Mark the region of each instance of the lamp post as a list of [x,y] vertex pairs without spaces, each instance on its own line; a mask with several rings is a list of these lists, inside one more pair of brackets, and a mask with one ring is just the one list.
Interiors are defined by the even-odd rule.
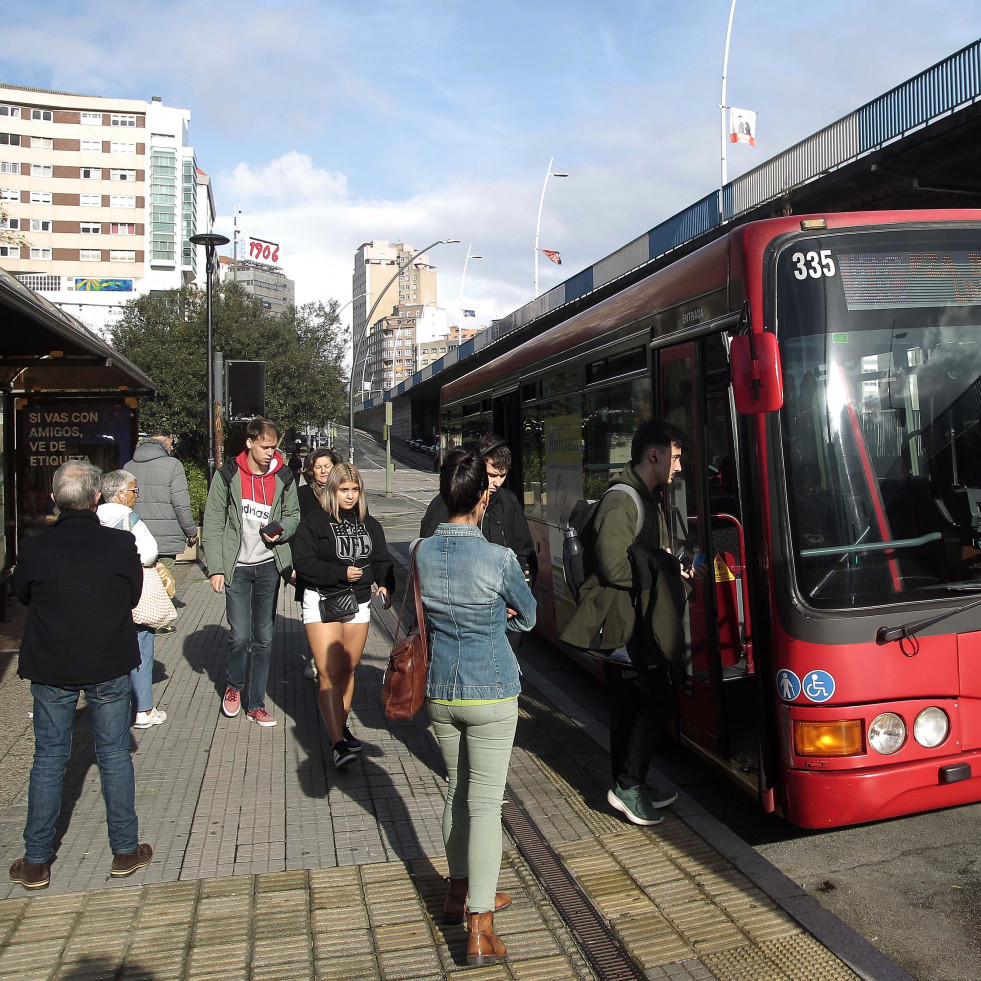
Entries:
[[536,299],[539,294],[539,239],[541,219],[545,194],[549,177],[565,178],[570,174],[563,172],[552,172],[552,165],[554,161],[554,156],[550,158],[541,193],[536,228],[534,250],[534,296]]
[[[371,307],[366,318],[364,327],[365,337],[370,326],[375,310],[389,289],[404,269],[411,265],[418,257],[440,244],[456,244],[460,240],[439,240],[420,250],[408,259],[404,260],[398,267],[392,277],[378,295]],[[352,329],[352,363],[349,390],[349,463],[354,464],[354,382],[358,358],[359,345]]]
[[[461,276],[459,303],[461,311],[461,321],[464,316],[463,312],[464,292],[464,287],[468,264],[471,259],[482,259],[483,257],[477,254],[472,254],[472,244],[469,244]],[[457,329],[460,331],[460,337],[462,337],[462,322]]]
[[208,461],[208,477],[209,487],[214,471],[214,381],[213,358],[212,297],[212,282],[215,251],[217,247],[228,244],[230,238],[217,233],[202,233],[190,237],[189,241],[196,246],[204,246],[206,251],[206,287],[207,357],[207,385],[208,423],[207,427],[208,437],[207,457]]
[[235,205],[233,211],[233,281],[237,283],[238,247],[239,230],[238,225],[238,217],[242,212],[241,206]]
[[721,90],[721,179],[719,201],[719,209],[720,219],[724,219],[723,193],[727,180],[727,160],[726,156],[728,137],[726,121],[727,99],[727,75],[730,43],[736,0],[732,0],[728,22],[724,54]]

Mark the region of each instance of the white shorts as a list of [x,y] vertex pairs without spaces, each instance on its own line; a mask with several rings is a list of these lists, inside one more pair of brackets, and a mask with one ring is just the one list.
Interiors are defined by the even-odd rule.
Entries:
[[[305,588],[303,594],[302,623],[321,623],[321,618],[319,604],[319,594],[316,589]],[[370,622],[370,601],[359,604],[358,612],[349,620],[342,621],[346,623],[362,624]]]

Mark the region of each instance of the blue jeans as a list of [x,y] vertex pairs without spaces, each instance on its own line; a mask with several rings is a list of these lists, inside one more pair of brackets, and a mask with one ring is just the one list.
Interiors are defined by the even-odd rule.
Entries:
[[138,626],[137,634],[141,658],[141,665],[129,673],[137,712],[148,712],[153,706],[152,680],[154,661],[154,632],[150,629]]
[[226,616],[230,630],[228,642],[227,686],[240,692],[245,688],[248,651],[251,643],[252,663],[247,706],[247,711],[263,708],[275,622],[275,615],[280,579],[274,560],[255,565],[237,565],[231,582],[225,582]]
[[448,790],[443,813],[442,828],[450,878],[455,879],[469,877],[468,909],[472,912],[493,912],[503,846],[501,810],[518,716],[518,698],[475,705],[446,705],[427,700],[427,706],[448,774]]
[[26,861],[33,863],[49,862],[52,857],[56,823],[60,812],[64,776],[71,752],[74,719],[80,691],[85,691],[89,707],[106,811],[110,846],[114,854],[133,853],[138,845],[138,821],[135,809],[135,780],[130,748],[130,724],[132,720],[132,692],[129,675],[96,684],[64,688],[31,683],[34,705],[35,754],[30,778],[28,816],[24,833]]

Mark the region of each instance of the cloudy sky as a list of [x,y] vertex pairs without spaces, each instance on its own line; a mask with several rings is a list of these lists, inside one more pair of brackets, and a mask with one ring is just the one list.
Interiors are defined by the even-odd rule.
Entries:
[[[570,178],[548,182],[539,245],[562,252],[562,268],[541,258],[539,287],[543,292],[711,191],[719,183],[720,77],[730,0],[489,0],[374,0],[370,3],[341,0],[44,0],[5,7],[0,81],[102,96],[150,99],[192,110],[191,137],[200,167],[213,177],[219,230],[231,235],[233,206],[240,205],[244,232],[281,243],[283,269],[296,280],[298,302],[351,298],[352,255],[369,239],[410,242],[418,248],[443,237],[461,240],[429,254],[439,271],[439,305],[457,307],[468,244],[483,258],[468,265],[464,306],[476,308],[480,324],[507,313],[533,298],[535,222],[549,159]],[[730,147],[728,176],[735,177],[976,39],[981,31],[981,0],[831,0],[803,5],[777,0],[738,0],[733,27],[727,102],[759,112],[757,148]]]

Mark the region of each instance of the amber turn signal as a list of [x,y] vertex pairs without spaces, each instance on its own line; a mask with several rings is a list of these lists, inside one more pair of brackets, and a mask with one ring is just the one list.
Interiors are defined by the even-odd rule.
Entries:
[[795,720],[793,724],[795,751],[797,755],[817,757],[840,757],[861,755],[863,751],[862,720],[848,720],[828,722],[820,722]]

